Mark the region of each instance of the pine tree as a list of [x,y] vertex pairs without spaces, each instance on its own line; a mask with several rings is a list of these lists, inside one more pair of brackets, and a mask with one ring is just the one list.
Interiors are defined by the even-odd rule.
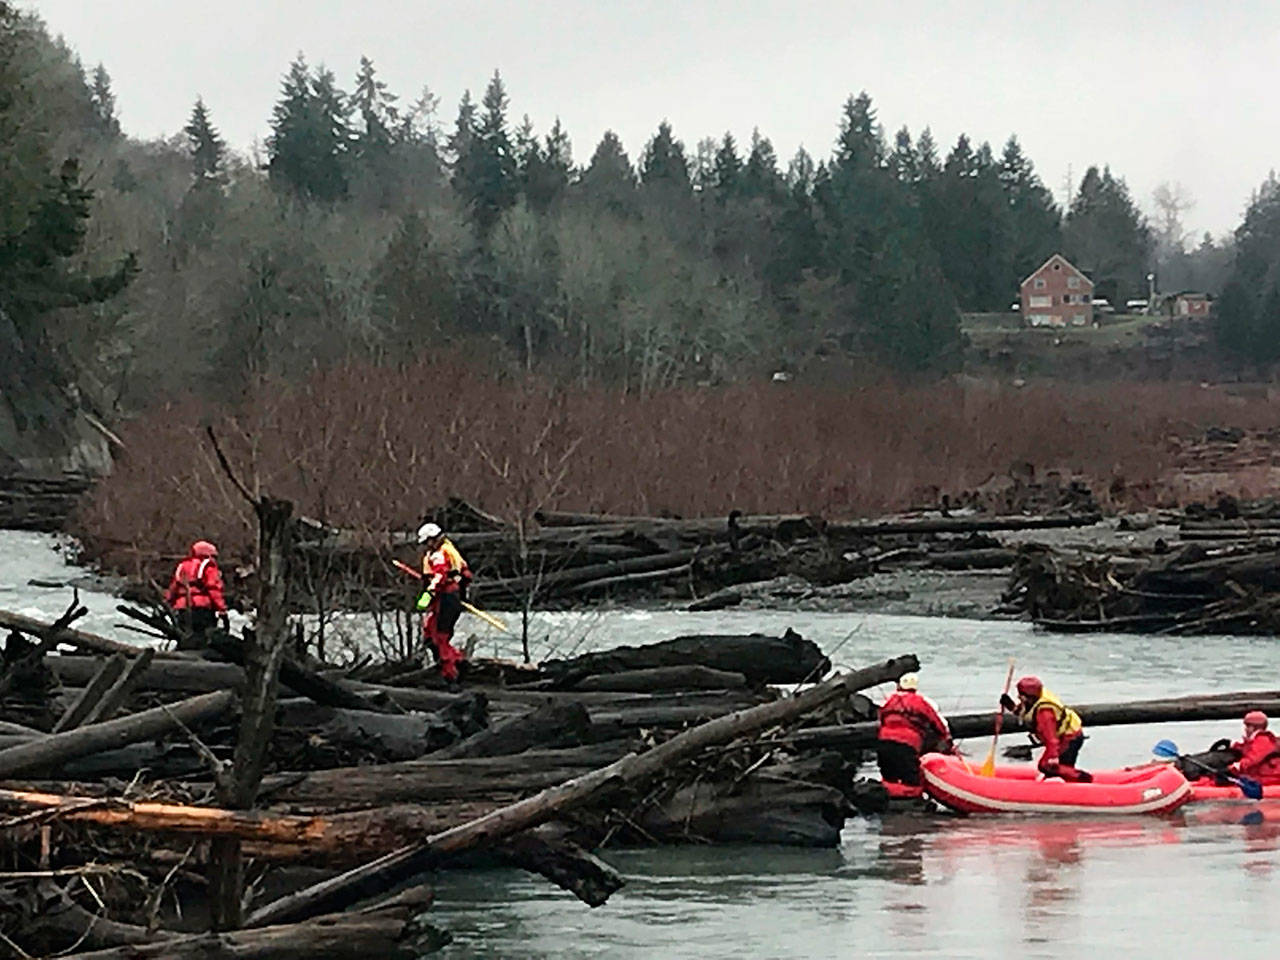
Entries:
[[941,171],[936,143],[929,127],[925,127],[918,138],[916,148],[918,180],[922,182],[927,182],[936,178]]
[[760,135],[758,128],[753,130],[749,155],[742,172],[741,187],[744,194],[749,197],[760,198],[777,198],[783,193],[784,183],[778,168],[778,160],[771,141],[767,138]]
[[636,188],[636,175],[628,156],[617,134],[611,130],[606,130],[595,150],[590,161],[578,181],[578,187],[585,198],[620,213],[629,212],[634,209]]
[[93,72],[91,90],[91,101],[95,125],[100,132],[107,136],[112,137],[120,135],[121,129],[115,113],[116,107],[116,98],[112,90],[110,77],[103,64],[99,63]]
[[736,143],[731,133],[726,132],[715,155],[712,171],[712,184],[719,198],[723,200],[736,194],[740,187],[742,163],[737,151]]
[[524,173],[525,193],[534,210],[546,211],[563,196],[569,185],[573,171],[571,142],[558,117],[557,117],[550,132],[546,135],[543,147],[537,151],[538,163]]
[[1024,279],[1062,245],[1060,213],[1049,190],[1043,185],[1030,160],[1023,152],[1016,136],[1010,136],[1001,155],[999,176],[1010,216],[1011,238],[1010,255],[1012,276],[1019,282]]
[[688,164],[682,143],[674,138],[670,124],[664,120],[659,125],[657,133],[647,143],[640,162],[640,183],[647,188],[673,191],[679,195],[687,194],[691,185]]
[[469,89],[464,91],[460,102],[454,130],[447,140],[446,149],[455,171],[464,164],[476,132],[477,122],[475,106]]
[[1063,237],[1067,256],[1078,267],[1090,275],[1098,296],[1121,302],[1126,298],[1145,291],[1145,276],[1149,268],[1153,244],[1150,228],[1130,196],[1124,181],[1113,176],[1108,168],[1089,167],[1064,222]]
[[843,108],[840,131],[834,161],[837,166],[861,169],[879,167],[883,163],[885,151],[883,139],[869,95],[864,91],[856,97],[849,96]]
[[225,155],[225,144],[212,124],[207,108],[202,98],[198,97],[193,108],[190,118],[184,130],[193,167],[194,176],[198,179],[205,178],[216,179],[221,177]]
[[895,135],[893,152],[889,155],[888,162],[889,168],[899,182],[908,185],[914,185],[920,180],[920,158],[912,142],[911,136],[907,127],[903,126]]
[[350,110],[360,118],[360,127],[356,136],[355,153],[361,158],[388,153],[397,136],[400,120],[395,102],[398,98],[388,90],[387,85],[377,77],[373,62],[368,58],[362,55],[350,103]]
[[329,70],[319,69],[312,77],[302,54],[292,63],[283,83],[282,97],[273,110],[272,132],[267,141],[269,159],[268,170],[272,181],[303,196],[323,201],[333,201],[346,197],[348,186],[345,165],[351,142],[345,99]]
[[[502,213],[514,203],[519,190],[519,173],[506,119],[508,98],[499,73],[495,70],[482,102],[483,109],[455,170],[454,186],[466,204],[481,232],[487,234]],[[460,108],[460,136],[463,130],[463,108]]]

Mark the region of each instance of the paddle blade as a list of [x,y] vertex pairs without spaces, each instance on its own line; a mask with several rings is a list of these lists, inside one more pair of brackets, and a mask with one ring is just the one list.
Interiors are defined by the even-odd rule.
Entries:
[[1152,754],[1157,757],[1165,759],[1176,759],[1179,755],[1179,751],[1176,745],[1173,741],[1167,739],[1163,739],[1156,744],[1152,749]]
[[1257,801],[1263,799],[1263,789],[1260,782],[1246,777],[1240,777],[1235,781],[1246,798]]
[[989,752],[984,762],[979,770],[979,775],[985,777],[994,777],[995,755],[995,751],[993,747]]

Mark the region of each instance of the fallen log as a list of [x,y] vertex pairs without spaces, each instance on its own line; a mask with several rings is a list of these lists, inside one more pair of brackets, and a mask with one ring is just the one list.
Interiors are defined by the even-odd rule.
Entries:
[[[1239,693],[1198,695],[1121,703],[1073,704],[1072,708],[1080,715],[1086,727],[1188,721],[1240,719],[1249,709],[1258,709],[1268,713],[1280,712],[1280,690],[1261,693]],[[879,726],[876,721],[807,728],[788,735],[784,740],[798,749],[837,749],[844,751],[869,749],[876,745]],[[993,728],[993,714],[988,712],[953,715],[947,717],[953,736],[958,738],[990,736]],[[1021,732],[1020,720],[1013,714],[1005,713],[1003,728],[1008,733]]]
[[97,705],[123,672],[128,659],[124,655],[118,653],[103,662],[97,672],[59,719],[53,728],[52,733],[59,733],[80,726],[93,708]]
[[[244,671],[238,665],[193,659],[167,660],[162,663],[152,663],[142,670],[137,682],[137,688],[172,693],[201,693],[237,689],[244,685]],[[46,658],[46,663],[56,678],[66,685],[79,687],[90,683],[100,664],[95,658],[79,655],[59,655]]]
[[392,901],[360,912],[319,917],[305,924],[291,924],[215,933],[158,936],[150,942],[135,942],[116,947],[67,955],[67,960],[247,960],[312,960],[318,956],[331,960],[367,960],[371,955],[392,960],[414,960],[447,944],[452,939],[447,933],[416,918],[430,906],[431,896],[423,887],[408,896],[402,894]]
[[224,691],[198,696],[175,704],[161,706],[132,715],[52,735],[41,739],[0,750],[0,779],[35,770],[54,768],[70,760],[148,739],[185,725],[189,726],[223,713],[233,704],[233,693]]
[[[143,648],[70,627],[65,627],[52,634],[53,624],[9,611],[0,611],[0,627],[11,629],[42,639],[53,638],[57,643],[100,654],[122,653],[134,658],[142,653]],[[161,651],[156,654],[163,659],[184,659],[185,655],[172,651]]]
[[585,742],[591,726],[591,719],[585,707],[578,701],[563,703],[551,702],[519,717],[514,717],[475,733],[465,739],[432,753],[430,758],[434,760],[519,754],[535,746],[544,749],[571,747]]
[[534,792],[568,780],[616,760],[634,745],[631,741],[621,740],[561,750],[531,750],[515,755],[437,760],[430,756],[421,760],[299,773],[274,774],[264,778],[263,792],[271,804],[298,810],[325,810],[380,806],[431,799],[432,803]]
[[867,537],[902,534],[953,533],[1049,529],[1091,526],[1101,521],[1101,513],[1054,516],[942,517],[934,518],[908,518],[897,520],[879,520],[832,522],[826,524],[825,532],[830,537],[835,538],[848,536]]
[[82,721],[83,725],[90,725],[112,719],[123,706],[140,681],[142,671],[149,667],[157,652],[154,648],[148,648],[138,656],[129,661],[121,674],[96,703],[92,705]]
[[570,595],[579,595],[617,587],[632,586],[671,580],[690,575],[694,568],[690,562],[681,565],[644,572],[623,574],[593,580],[568,587],[563,592]]
[[587,692],[665,692],[699,690],[725,690],[736,689],[746,686],[747,678],[742,672],[719,670],[697,664],[682,666],[660,667],[586,676],[572,684],[572,690]]
[[532,589],[545,590],[572,586],[606,578],[615,578],[621,575],[684,568],[696,559],[709,559],[725,551],[723,547],[685,549],[635,558],[588,565],[501,580],[486,581],[482,586],[486,596],[494,593],[519,596]]
[[[380,700],[360,694],[347,683],[327,677],[301,663],[285,653],[279,667],[279,679],[284,685],[319,704],[328,706],[375,712],[395,712],[395,708],[386,705]],[[216,633],[209,636],[209,646],[219,655],[240,666],[244,665],[245,647],[229,634]],[[245,629],[245,642],[252,642],[253,632]]]
[[513,836],[500,845],[497,852],[501,859],[511,865],[542,876],[561,888],[573,893],[578,899],[592,907],[603,905],[611,895],[623,886],[625,881],[615,869],[567,837],[563,828],[555,824],[546,824]]
[[277,708],[277,720],[273,747],[278,748],[281,738],[292,738],[315,744],[358,752],[379,760],[399,761],[416,759],[459,740],[464,732],[449,717],[434,713],[393,714],[326,706],[305,699],[281,701]]
[[866,687],[892,680],[920,666],[915,656],[906,656],[831,679],[795,696],[722,717],[684,732],[641,754],[629,754],[610,765],[517,802],[463,826],[442,832],[356,869],[265,905],[248,917],[247,925],[254,926],[304,918],[372,896],[441,857],[485,846],[548,821],[567,811],[599,800],[615,790],[644,783],[678,763],[692,758],[703,750],[797,718]]
[[779,638],[759,634],[720,636],[688,636],[637,647],[625,646],[605,651],[590,653],[567,660],[550,660],[542,664],[544,674],[568,682],[573,678],[663,667],[695,665],[744,675],[750,683],[794,683],[811,681],[824,675],[830,668],[830,663],[815,644],[789,629]]

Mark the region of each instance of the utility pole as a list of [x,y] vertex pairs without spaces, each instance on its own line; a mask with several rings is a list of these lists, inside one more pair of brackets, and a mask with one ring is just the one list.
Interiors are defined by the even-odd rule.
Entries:
[[1065,212],[1069,211],[1074,197],[1074,186],[1072,165],[1068,163],[1067,169],[1064,181],[1065,198],[1063,208]]

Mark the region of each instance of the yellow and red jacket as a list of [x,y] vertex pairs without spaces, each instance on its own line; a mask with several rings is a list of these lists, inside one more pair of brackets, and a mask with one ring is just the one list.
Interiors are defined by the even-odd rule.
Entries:
[[1040,697],[1028,707],[1019,709],[1018,713],[1024,724],[1030,728],[1046,749],[1042,762],[1056,759],[1060,755],[1062,742],[1082,735],[1083,724],[1079,715],[1047,689],[1042,689]]
[[445,539],[437,550],[428,552],[423,559],[423,580],[425,591],[434,597],[446,593],[457,593],[463,584],[469,584],[472,578],[471,572],[465,560],[450,540]]

